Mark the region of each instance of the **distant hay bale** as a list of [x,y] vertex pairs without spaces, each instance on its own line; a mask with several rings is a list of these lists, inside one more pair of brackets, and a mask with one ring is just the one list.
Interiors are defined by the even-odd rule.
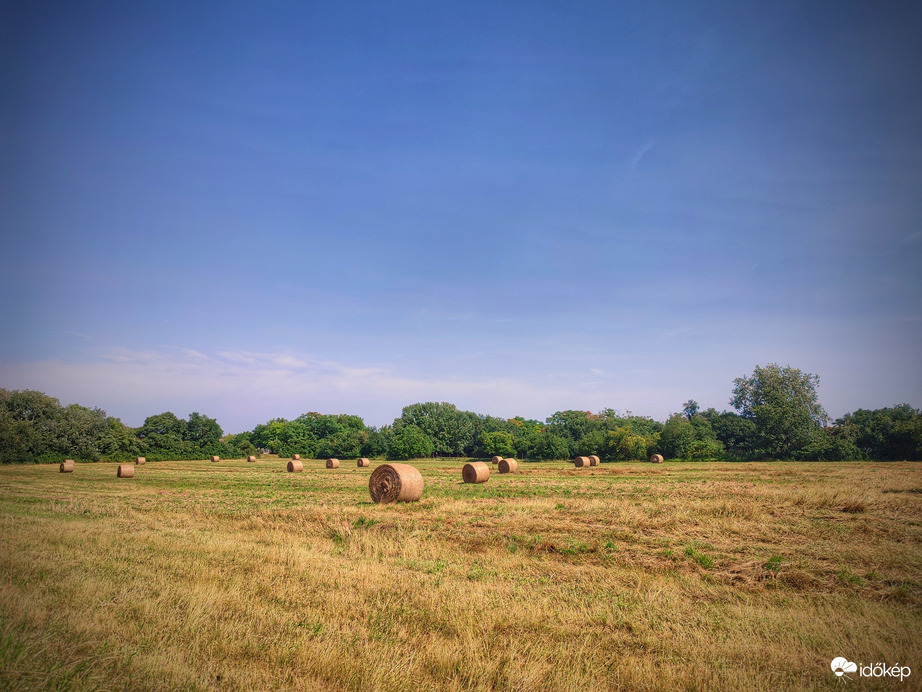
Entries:
[[117,473],[117,477],[122,478],[134,478],[134,466],[129,464],[122,464],[118,466]]
[[664,457],[660,454],[655,454],[650,457],[650,462],[653,463],[661,463],[664,461]]
[[484,483],[489,479],[490,471],[489,465],[484,462],[472,462],[464,465],[462,472],[462,476],[464,483]]
[[297,461],[301,459],[300,455],[298,454],[294,454],[291,458],[292,460]]
[[215,455],[211,457],[211,462],[218,462],[220,461],[220,457],[216,455]]
[[590,461],[589,457],[585,456],[576,456],[573,461],[575,467],[580,468],[586,467],[590,466]]
[[303,463],[299,460],[292,460],[287,463],[287,472],[303,472]]
[[136,458],[136,465],[143,465],[147,462],[145,457],[140,457],[140,456]]
[[498,464],[503,460],[503,456],[493,456],[491,460],[492,465],[493,464]]
[[61,473],[72,473],[75,467],[75,463],[72,459],[67,459],[60,464],[59,471]]
[[513,473],[517,472],[518,467],[518,463],[516,459],[512,458],[504,458],[499,462],[498,467],[499,474]]
[[369,480],[369,489],[372,500],[377,503],[412,502],[420,500],[423,489],[423,479],[419,470],[408,464],[393,463],[380,465],[372,473]]
[[339,460],[335,458],[331,458],[326,460],[326,469],[332,469],[339,468],[340,464]]
[[368,458],[361,458],[357,460],[357,467],[361,468],[370,466],[370,462]]
[[247,462],[256,462],[257,459],[256,456],[251,455],[247,457]]
[[600,463],[600,457],[596,455],[590,455],[589,457],[591,466],[598,466]]

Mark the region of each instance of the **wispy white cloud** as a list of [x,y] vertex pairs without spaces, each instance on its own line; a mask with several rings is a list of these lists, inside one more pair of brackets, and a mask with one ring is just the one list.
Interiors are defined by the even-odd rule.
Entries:
[[195,409],[217,418],[227,432],[237,432],[276,416],[291,417],[313,410],[329,413],[355,413],[375,425],[391,422],[405,405],[419,401],[450,401],[462,408],[500,416],[522,415],[542,419],[555,411],[570,408],[592,411],[629,401],[637,409],[664,397],[670,399],[676,396],[650,387],[634,388],[629,385],[618,391],[597,378],[603,371],[591,368],[589,378],[560,378],[553,382],[542,376],[528,381],[514,377],[477,377],[460,375],[408,376],[387,365],[345,363],[294,352],[275,353],[225,350],[207,353],[190,349],[175,351],[135,350],[115,347],[84,363],[50,360],[0,367],[0,387],[38,389],[68,402],[101,407],[137,426],[145,417],[168,409],[181,416]]
[[653,147],[655,143],[654,141],[650,141],[645,144],[635,155],[631,161],[630,168],[633,172],[634,171],[642,159]]

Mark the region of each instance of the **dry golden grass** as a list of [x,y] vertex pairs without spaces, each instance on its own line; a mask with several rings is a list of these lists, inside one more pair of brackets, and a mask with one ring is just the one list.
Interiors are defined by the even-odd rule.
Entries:
[[74,474],[59,474],[57,466],[0,467],[0,689],[137,690],[724,690],[831,689],[836,687],[829,665],[832,658],[909,665],[914,673],[903,685],[874,687],[855,679],[848,689],[919,689],[922,676],[922,466],[913,463],[611,464],[576,471],[571,462],[520,464],[518,473],[499,476],[482,485],[463,484],[460,460],[418,462],[426,484],[420,503],[376,506],[368,496],[369,468],[342,468],[333,475],[314,463],[303,474],[288,474],[281,465],[228,460],[218,469],[206,461],[147,463],[130,483],[118,482],[113,464],[78,464]]

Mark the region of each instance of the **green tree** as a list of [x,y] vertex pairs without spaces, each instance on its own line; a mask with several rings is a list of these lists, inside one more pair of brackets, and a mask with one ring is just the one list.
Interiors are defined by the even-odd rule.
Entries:
[[547,419],[547,431],[552,434],[566,441],[567,447],[567,452],[564,458],[569,458],[589,445],[581,443],[582,439],[601,424],[601,420],[588,411],[566,410],[556,412]]
[[106,422],[106,430],[99,438],[99,452],[105,458],[112,461],[127,461],[141,454],[141,444],[134,429],[122,423],[121,419],[114,417],[109,417]]
[[697,439],[688,446],[684,459],[703,461],[719,460],[723,458],[725,453],[723,444],[715,439]]
[[0,389],[0,458],[4,463],[37,461],[41,455],[54,452],[57,446],[62,410],[59,400],[34,390],[10,391]]
[[760,449],[770,456],[777,458],[790,458],[798,450],[809,442],[818,429],[825,425],[828,417],[818,400],[817,389],[819,382],[818,375],[803,372],[796,368],[772,363],[765,367],[757,366],[751,376],[736,378],[731,403],[740,415],[755,422]]
[[410,424],[401,427],[395,433],[388,452],[388,458],[402,460],[418,458],[425,458],[433,456],[434,445],[432,441],[420,427]]
[[370,428],[363,442],[360,455],[370,458],[381,458],[386,457],[393,435],[393,429],[389,426],[384,426],[380,429]]
[[481,439],[482,448],[486,456],[492,456],[497,455],[505,457],[510,457],[514,455],[515,451],[513,435],[507,432],[490,432],[482,434]]
[[533,455],[534,459],[545,460],[565,459],[569,458],[569,450],[566,440],[551,432],[545,429],[537,433],[534,438]]
[[758,444],[756,425],[754,421],[731,412],[723,412],[712,417],[711,425],[716,437],[723,445],[728,455],[738,459],[747,458],[753,454],[757,448]]
[[696,440],[696,433],[695,428],[689,420],[682,414],[676,414],[672,415],[666,422],[660,435],[659,448],[664,456],[671,459],[679,459],[686,458],[689,449]]
[[187,427],[186,421],[169,411],[147,417],[141,427],[137,429],[137,436],[142,441],[141,450],[144,455],[152,459],[171,459],[194,458],[196,450],[193,444],[186,441]]
[[72,404],[64,408],[61,413],[59,429],[53,445],[55,451],[74,458],[98,461],[100,457],[99,442],[108,429],[105,411],[97,408],[91,409],[76,404]]
[[864,457],[877,460],[915,460],[922,459],[922,412],[905,403],[891,407],[874,410],[860,409],[844,416],[836,421],[836,434],[856,446]]
[[222,429],[216,420],[207,416],[197,412],[193,412],[189,416],[183,431],[184,439],[190,442],[196,447],[204,449],[218,443],[223,433]]
[[224,442],[232,448],[234,452],[234,456],[245,457],[252,455],[256,455],[258,450],[252,442],[251,437],[252,433],[247,432],[236,434],[229,434],[224,436]]
[[836,428],[825,428],[816,431],[808,442],[795,453],[794,457],[799,460],[822,461],[837,461],[854,460],[863,458],[862,452],[849,440],[843,436],[838,434]]
[[478,420],[477,415],[467,411],[459,411],[455,405],[445,402],[426,402],[413,404],[403,408],[401,417],[394,422],[395,430],[411,425],[418,427],[432,442],[434,456],[459,456],[473,452],[476,445],[475,426]]
[[611,459],[622,460],[636,460],[645,458],[650,440],[645,436],[635,433],[630,426],[624,425],[609,431],[607,444],[604,452],[605,456]]

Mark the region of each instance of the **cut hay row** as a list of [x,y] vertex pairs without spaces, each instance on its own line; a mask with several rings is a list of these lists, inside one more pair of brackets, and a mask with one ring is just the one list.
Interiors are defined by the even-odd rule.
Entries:
[[[414,501],[420,499],[422,491],[422,476],[416,468],[406,464],[385,464],[381,473],[376,469],[372,476],[378,473],[376,484],[368,483],[375,502]],[[483,462],[468,462],[462,468],[462,481],[467,484],[481,484],[487,482],[490,476],[490,464]],[[516,473],[520,464],[513,458],[494,457],[499,459],[496,470],[501,474]],[[574,457],[573,463],[579,468],[599,465],[601,459],[596,455]],[[295,454],[287,464],[286,469],[289,473],[303,472],[304,466],[299,455]],[[117,469],[117,478],[133,478],[135,466],[130,464],[120,464]],[[75,465],[73,460],[69,459],[60,464],[60,473],[70,473],[74,471]],[[398,487],[396,500],[382,499],[375,499],[376,495],[380,497],[390,497],[386,490],[392,486]],[[330,458],[325,461],[325,468],[330,469],[340,468],[340,459]],[[368,468],[371,460],[363,457],[357,460],[357,468]],[[657,454],[650,458],[650,462],[661,463],[663,457]],[[255,462],[258,458],[252,454],[246,458],[246,462]],[[211,457],[212,462],[218,462],[221,458],[216,455]],[[143,457],[137,457],[138,461],[142,464],[147,460]],[[399,490],[405,486],[409,490]],[[410,498],[405,500],[404,494]],[[412,472],[405,471],[412,468]],[[401,472],[397,473],[398,466]]]
[[423,478],[418,469],[407,464],[394,463],[381,465],[374,470],[369,479],[369,489],[372,500],[377,503],[411,502],[418,501],[421,497],[423,489]]

